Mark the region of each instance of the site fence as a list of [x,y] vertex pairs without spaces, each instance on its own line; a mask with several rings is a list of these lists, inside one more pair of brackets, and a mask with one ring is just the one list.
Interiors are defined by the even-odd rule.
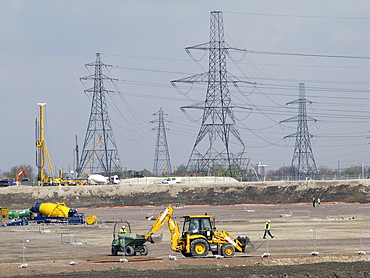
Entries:
[[337,175],[321,174],[314,177],[299,176],[287,175],[278,176],[280,175],[266,176],[257,176],[237,177],[236,179],[241,182],[258,181],[295,181],[314,180],[346,180],[361,179],[365,179],[370,177],[364,176],[360,175],[362,174],[356,175]]
[[264,230],[246,230],[245,232],[250,238],[254,246],[257,250],[253,253],[268,253],[271,255],[330,255],[369,254],[370,250],[370,226],[336,227],[327,227],[314,226],[302,228],[276,228],[271,230],[272,238],[267,235],[263,240]]
[[[348,255],[355,255],[370,254],[370,226],[357,226],[341,225],[336,222],[324,227],[314,222],[312,226],[290,228],[278,227],[270,230],[274,238],[263,239],[264,229],[249,229],[247,224],[242,234],[236,231],[228,230],[232,235],[248,236],[256,250],[248,254],[237,253],[237,256],[244,255],[247,260],[249,256],[262,256],[266,254],[273,256]],[[105,255],[107,260],[117,259],[119,262],[119,257],[115,258],[110,256],[110,249],[112,237],[110,228],[96,234],[94,230],[88,230],[84,232],[71,231],[65,232],[56,230],[49,233],[43,233],[36,230],[21,227],[10,231],[0,230],[1,243],[0,248],[1,259],[0,264],[0,271],[3,263],[51,264],[60,263],[68,264],[70,262],[87,261],[87,259],[94,259],[96,255]],[[169,254],[175,254],[169,250],[170,241],[167,234],[160,246],[163,258],[168,258]],[[229,221],[234,221],[233,216],[224,214],[218,225],[229,225]],[[148,244],[150,257],[152,245]],[[179,257],[183,256],[179,253],[175,253]],[[102,229],[98,227],[93,229]]]

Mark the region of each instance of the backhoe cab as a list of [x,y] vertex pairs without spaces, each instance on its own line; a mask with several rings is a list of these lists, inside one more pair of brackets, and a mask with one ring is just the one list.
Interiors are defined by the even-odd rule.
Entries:
[[151,242],[151,237],[164,223],[168,221],[168,226],[171,237],[171,249],[182,253],[186,257],[206,257],[210,251],[214,255],[221,255],[225,257],[230,257],[234,256],[235,252],[250,252],[255,249],[248,237],[239,237],[235,238],[227,232],[223,231],[217,231],[210,215],[189,215],[183,216],[184,222],[182,232],[180,233],[177,222],[172,216],[175,209],[169,206],[159,216],[146,237]]

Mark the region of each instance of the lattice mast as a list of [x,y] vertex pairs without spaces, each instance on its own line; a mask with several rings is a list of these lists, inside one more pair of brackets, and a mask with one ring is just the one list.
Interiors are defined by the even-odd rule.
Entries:
[[[232,48],[224,41],[224,29],[222,12],[218,11],[211,12],[210,27],[210,41],[206,43],[186,48],[186,52],[193,49],[200,50],[205,50],[209,51],[209,68],[208,72],[185,78],[173,81],[171,82],[182,82],[186,83],[207,82],[207,90],[205,102],[203,107],[189,106],[182,108],[199,108],[203,109],[202,123],[187,165],[187,173],[207,175],[224,174],[235,176],[245,173],[249,160],[245,156],[245,146],[236,127],[234,113],[228,86],[228,82],[238,82],[229,80],[226,65],[226,56],[228,49],[241,50],[241,49]],[[231,143],[231,138],[236,139]]]
[[299,99],[287,103],[287,105],[294,104],[298,104],[298,116],[287,119],[280,122],[298,122],[297,128],[297,132],[293,134],[283,137],[288,138],[296,137],[294,152],[291,165],[294,171],[294,175],[299,177],[307,175],[313,177],[317,174],[317,169],[313,153],[311,146],[311,140],[310,140],[313,136],[309,133],[308,126],[308,122],[311,121],[316,122],[317,120],[307,115],[306,110],[306,105],[313,103],[305,98],[305,83],[299,83]]
[[103,74],[103,67],[109,67],[101,62],[100,54],[96,52],[96,60],[94,63],[86,64],[86,67],[93,66],[95,69],[95,74],[80,79],[82,80],[94,80],[94,87],[84,91],[88,93],[92,93],[91,111],[90,115],[79,166],[78,176],[86,176],[90,174],[101,174],[108,177],[113,173],[122,173],[122,168],[109,117],[106,101],[106,94],[110,92],[104,88],[104,80],[108,80],[112,81],[113,79]]
[[153,114],[154,116],[158,116],[158,120],[152,121],[150,123],[154,123],[158,122],[158,127],[152,130],[157,130],[157,136],[155,154],[154,158],[153,175],[158,176],[164,176],[172,174],[172,171],[168,146],[166,132],[165,122],[170,122],[165,120],[163,116],[168,115],[163,112],[162,106],[158,113]]

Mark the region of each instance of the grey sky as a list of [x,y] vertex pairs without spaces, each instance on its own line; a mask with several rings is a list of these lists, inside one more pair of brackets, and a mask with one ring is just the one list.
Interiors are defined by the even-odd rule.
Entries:
[[[83,65],[95,61],[95,53],[100,52],[103,63],[114,65],[108,74],[120,80],[116,85],[120,92],[107,96],[109,113],[122,164],[129,169],[153,169],[156,133],[149,121],[156,120],[153,115],[162,107],[170,123],[166,123],[171,162],[176,166],[187,162],[201,124],[188,118],[200,119],[200,111],[187,110],[188,116],[181,112],[179,107],[204,101],[207,86],[195,85],[187,95],[183,95],[170,85],[170,81],[206,71],[208,67],[207,54],[200,51],[191,52],[191,58],[183,48],[209,41],[209,29],[210,11],[223,10],[225,37],[230,46],[257,51],[335,55],[342,56],[370,56],[369,29],[370,1],[259,1],[121,1],[115,0],[95,1],[91,0],[59,1],[14,1],[2,0],[0,4],[0,46],[1,64],[0,86],[1,150],[0,169],[4,171],[17,164],[29,164],[35,167],[35,118],[39,112],[37,102],[46,102],[46,140],[53,165],[57,168],[72,169],[74,164],[75,135],[78,135],[81,150],[90,113],[91,98],[83,90],[91,87],[92,83],[82,84],[78,78],[92,74]],[[308,57],[250,53],[245,55],[231,51],[231,56],[237,63],[229,59],[227,66],[229,72],[241,79],[257,82],[258,86],[241,86],[239,90],[230,87],[232,102],[239,106],[252,107],[252,114],[241,109],[235,111],[238,127],[252,163],[264,162],[272,170],[291,163],[295,141],[282,138],[296,131],[296,123],[278,125],[280,121],[297,115],[297,106],[286,107],[285,104],[298,98],[298,83],[305,83],[307,98],[315,103],[307,108],[308,115],[319,120],[308,128],[313,135],[312,146],[317,166],[324,165],[331,168],[352,166],[362,163],[369,166],[369,101],[369,59]],[[116,89],[111,84],[105,83],[107,89]],[[183,93],[191,88],[182,86]],[[199,63],[192,60],[203,58]]]

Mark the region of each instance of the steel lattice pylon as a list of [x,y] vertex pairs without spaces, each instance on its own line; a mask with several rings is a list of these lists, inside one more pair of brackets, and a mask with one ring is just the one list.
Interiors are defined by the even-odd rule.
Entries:
[[112,80],[111,78],[103,74],[103,67],[108,66],[101,62],[100,54],[96,53],[96,62],[85,65],[88,66],[94,66],[95,70],[95,74],[80,79],[82,80],[94,80],[94,87],[84,91],[92,93],[92,98],[91,111],[80,161],[79,166],[78,176],[86,176],[90,174],[101,174],[108,177],[113,173],[122,173],[122,169],[116,144],[114,138],[112,128],[109,120],[105,94],[108,93],[104,86],[103,80]]
[[222,12],[218,11],[211,12],[210,29],[210,41],[206,43],[186,48],[187,51],[194,49],[209,51],[209,71],[201,74],[173,81],[186,83],[207,82],[207,93],[204,105],[199,107],[193,106],[181,107],[184,108],[199,108],[203,109],[202,123],[187,165],[187,172],[192,174],[209,175],[225,174],[236,177],[245,173],[250,159],[245,157],[245,146],[236,127],[234,113],[228,86],[228,82],[239,82],[236,80],[229,80],[226,68],[226,56],[228,49],[240,50],[241,49],[231,48],[224,40],[224,32]]
[[307,122],[312,121],[316,122],[317,120],[311,117],[307,116],[306,111],[306,104],[310,104],[313,103],[305,98],[305,83],[299,83],[299,99],[291,102],[288,102],[287,105],[292,104],[298,104],[298,116],[287,119],[280,122],[298,122],[297,131],[296,133],[283,137],[286,138],[296,137],[294,152],[291,165],[295,176],[299,177],[307,175],[307,176],[314,177],[317,173],[317,169],[311,146],[311,142],[310,140],[312,137],[308,130],[308,126]]
[[161,107],[158,113],[153,114],[156,116],[158,115],[158,120],[151,122],[158,122],[157,133],[156,147],[155,151],[153,171],[153,176],[162,176],[171,175],[172,171],[169,153],[167,141],[165,124],[164,115],[168,115],[164,113],[162,107]]

